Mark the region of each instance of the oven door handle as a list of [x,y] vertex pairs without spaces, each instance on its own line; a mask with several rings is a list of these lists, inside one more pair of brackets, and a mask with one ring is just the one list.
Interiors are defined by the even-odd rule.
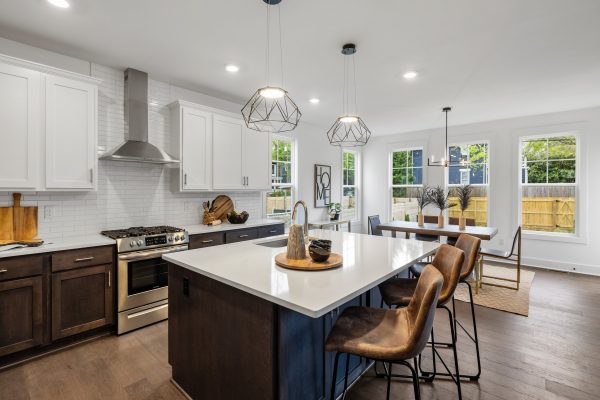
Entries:
[[175,246],[167,248],[151,250],[131,253],[127,253],[119,255],[117,259],[125,261],[134,260],[142,260],[154,258],[163,254],[183,251],[188,250],[188,245],[182,245],[180,246]]

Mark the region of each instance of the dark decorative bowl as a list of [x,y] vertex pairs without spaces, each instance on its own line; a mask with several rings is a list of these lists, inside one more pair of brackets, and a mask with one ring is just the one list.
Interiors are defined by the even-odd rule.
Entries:
[[231,213],[227,215],[227,217],[228,221],[232,224],[241,224],[245,223],[248,219],[249,218],[249,214],[245,211],[241,213]]
[[319,240],[314,240],[310,242],[309,249],[309,254],[313,261],[318,262],[323,262],[327,261],[331,254],[331,244],[332,244],[331,240],[325,240],[317,239]]

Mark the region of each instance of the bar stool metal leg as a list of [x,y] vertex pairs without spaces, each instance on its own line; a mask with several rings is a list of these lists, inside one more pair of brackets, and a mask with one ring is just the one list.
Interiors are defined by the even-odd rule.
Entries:
[[456,320],[457,324],[474,343],[475,344],[477,361],[477,373],[473,375],[461,375],[462,378],[467,378],[473,381],[478,380],[481,374],[481,362],[479,345],[477,327],[476,322],[475,309],[473,299],[473,294],[471,286],[469,283],[470,282],[462,281],[458,283],[462,283],[467,285],[469,291],[471,314],[472,318],[473,330],[473,336],[467,330],[460,322],[461,321]]

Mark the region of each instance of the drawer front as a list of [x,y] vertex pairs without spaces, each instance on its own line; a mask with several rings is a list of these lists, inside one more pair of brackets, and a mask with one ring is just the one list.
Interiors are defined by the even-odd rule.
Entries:
[[279,224],[281,225],[273,225],[269,226],[259,227],[259,238],[263,238],[284,234],[284,224]]
[[257,239],[258,237],[258,228],[248,228],[250,229],[245,229],[233,231],[226,231],[226,243],[232,243],[244,241],[248,240]]
[[190,236],[189,248],[192,249],[208,247],[225,244],[225,236],[224,232],[214,232],[216,233],[211,233],[194,235]]
[[23,256],[5,259],[0,259],[0,281],[4,281],[38,275],[41,275],[43,270],[43,259],[41,255],[37,255],[35,256]]
[[103,247],[95,247],[59,252],[52,254],[51,258],[52,272],[60,271],[78,268],[82,267],[113,263],[113,246],[105,246]]

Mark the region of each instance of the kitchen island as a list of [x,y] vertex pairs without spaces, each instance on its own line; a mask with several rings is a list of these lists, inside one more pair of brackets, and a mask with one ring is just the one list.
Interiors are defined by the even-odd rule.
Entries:
[[[369,291],[387,279],[403,271],[415,262],[433,253],[440,244],[341,232],[311,230],[311,236],[333,240],[332,251],[343,255],[344,265],[336,269],[314,272],[288,270],[275,265],[274,256],[285,250],[284,236],[169,254],[162,257],[169,263],[169,358],[173,381],[193,399],[328,399],[332,376],[333,355],[324,351],[324,342],[337,317],[345,307],[357,305],[379,305],[378,290]],[[365,359],[350,357],[350,380],[355,381],[368,366]],[[342,370],[336,381],[341,392]]]

